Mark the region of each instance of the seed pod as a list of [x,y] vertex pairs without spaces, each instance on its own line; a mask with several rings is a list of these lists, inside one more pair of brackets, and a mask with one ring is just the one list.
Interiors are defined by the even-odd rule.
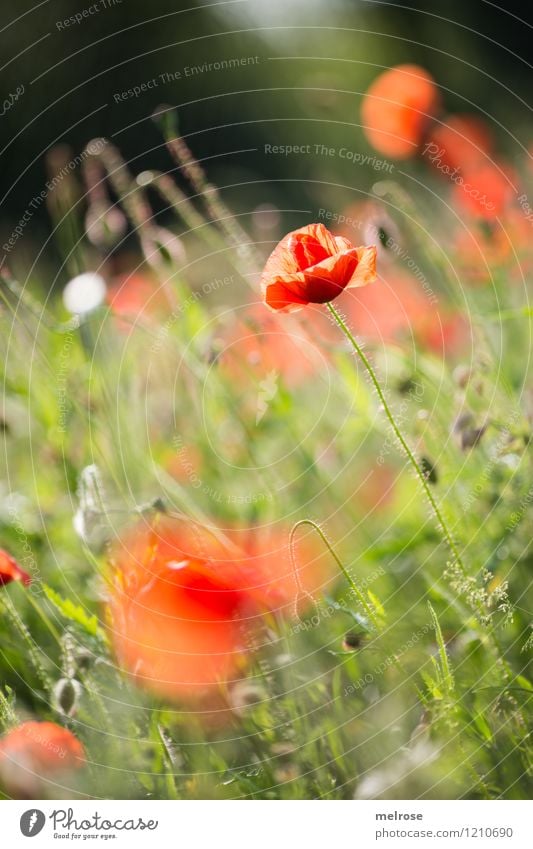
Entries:
[[53,697],[54,705],[58,711],[66,716],[72,717],[76,711],[79,698],[82,691],[82,686],[76,679],[64,678],[58,681],[54,687],[53,692]]
[[92,203],[87,211],[85,219],[85,229],[87,237],[92,244],[99,248],[110,248],[117,244],[123,237],[127,229],[127,222],[125,217],[118,206],[114,206],[110,203],[105,201]]

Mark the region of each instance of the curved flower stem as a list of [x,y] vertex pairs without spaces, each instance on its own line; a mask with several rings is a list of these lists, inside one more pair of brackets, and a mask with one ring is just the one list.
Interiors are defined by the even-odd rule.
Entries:
[[295,523],[291,530],[289,538],[289,545],[291,560],[298,589],[299,595],[307,595],[316,603],[310,594],[304,590],[301,583],[294,550],[295,546],[294,540],[295,534],[298,528],[304,525],[308,525],[318,534],[339,568],[348,583],[354,594],[361,604],[370,620],[377,627],[377,621],[374,612],[366,600],[363,594],[338,556],[325,534],[317,523],[310,519],[302,519]]
[[425,475],[416,458],[404,437],[387,402],[377,376],[368,358],[342,318],[330,302],[326,304],[335,321],[346,337],[362,363],[378,396],[390,425],[407,458],[420,482],[428,501],[440,527],[441,532],[448,546],[455,561],[463,573],[467,573],[455,542],[442,513],[436,502]]

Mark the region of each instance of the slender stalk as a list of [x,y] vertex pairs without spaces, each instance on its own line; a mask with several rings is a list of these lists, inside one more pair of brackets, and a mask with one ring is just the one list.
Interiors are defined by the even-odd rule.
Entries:
[[335,321],[348,340],[364,367],[378,396],[390,425],[408,460],[417,476],[439,525],[443,536],[450,550],[455,561],[465,575],[467,574],[455,542],[442,513],[438,506],[429,486],[426,476],[403,435],[388,404],[378,378],[371,363],[344,321],[333,305],[329,302],[327,306]]
[[291,560],[296,581],[298,588],[299,596],[306,595],[316,604],[310,593],[304,590],[300,580],[299,571],[296,563],[294,538],[298,528],[304,525],[308,525],[318,534],[330,553],[348,583],[354,594],[364,609],[367,615],[377,628],[377,621],[374,612],[366,600],[363,594],[344,565],[331,544],[325,534],[317,523],[310,519],[302,519],[295,523],[291,530],[289,540],[289,545]]
[[0,602],[0,612],[4,613],[11,624],[18,633],[28,650],[28,654],[37,675],[46,689],[50,690],[52,686],[52,682],[41,661],[39,654],[40,649],[35,642],[28,629],[19,615],[8,594],[6,593]]

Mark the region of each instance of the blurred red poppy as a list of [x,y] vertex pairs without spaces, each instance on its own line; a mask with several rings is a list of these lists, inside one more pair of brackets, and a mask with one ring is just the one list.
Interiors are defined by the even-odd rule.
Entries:
[[463,351],[468,339],[468,323],[436,299],[432,292],[426,293],[421,283],[411,275],[393,268],[387,275],[387,279],[379,279],[375,285],[367,289],[351,293],[344,303],[351,325],[360,336],[385,342],[398,341],[404,337],[413,336],[419,345],[438,354],[450,355]]
[[67,774],[84,766],[86,761],[83,747],[79,740],[68,730],[52,722],[28,721],[12,729],[0,739],[0,782],[6,793],[14,798],[41,798],[43,789],[43,780],[58,780]]
[[442,357],[451,358],[463,355],[471,340],[471,327],[466,317],[460,313],[447,309],[437,316],[437,320],[430,320],[420,323],[417,329],[418,340],[422,348],[425,348]]
[[417,325],[429,315],[435,315],[435,307],[424,293],[423,289],[411,275],[394,270],[387,274],[387,279],[380,278],[373,287],[352,293],[346,298],[345,307],[348,312],[351,324],[357,333],[368,338],[377,339],[387,342],[397,339],[401,333],[414,333]]
[[28,586],[31,582],[31,576],[23,570],[21,568],[15,560],[5,551],[0,549],[0,586],[6,585],[13,581],[19,581]]
[[464,170],[462,183],[454,185],[454,197],[458,205],[469,214],[489,220],[500,216],[511,205],[514,195],[513,184],[517,177],[505,163],[488,161],[475,164]]
[[401,160],[415,155],[422,141],[429,122],[439,109],[440,99],[436,85],[430,74],[422,68],[413,64],[403,64],[387,70],[375,79],[364,96],[362,104],[362,115],[363,129],[370,144],[381,153]]
[[252,304],[223,331],[221,336],[222,350],[218,359],[222,372],[233,380],[235,388],[242,387],[250,388],[250,377],[258,384],[273,373],[282,375],[284,383],[287,387],[292,388],[299,385],[324,365],[325,355],[316,345],[313,339],[306,334],[306,329],[301,327],[292,316],[276,314],[265,310],[263,304]]
[[392,465],[384,463],[382,465],[370,464],[358,469],[358,483],[351,501],[355,510],[361,515],[368,517],[373,516],[381,522],[384,514],[393,504],[396,491],[396,474]]
[[[108,287],[107,300],[112,311],[125,319],[147,321],[165,313],[168,309],[168,302],[161,287],[157,280],[148,274],[139,272],[133,272],[115,276]],[[123,322],[124,329],[128,327],[127,323]]]
[[262,293],[266,304],[275,311],[293,311],[311,303],[323,304],[333,300],[345,289],[364,286],[374,281],[376,272],[376,247],[354,247],[346,238],[333,236],[322,223],[308,225],[287,234],[273,251],[266,263],[261,280]]
[[471,167],[480,162],[487,161],[493,150],[493,138],[490,129],[484,120],[480,116],[466,114],[450,115],[441,124],[434,126],[428,137],[427,149],[433,151],[436,147],[438,151],[439,161],[448,167],[462,169]]
[[[278,610],[297,599],[298,588],[289,558],[286,542],[264,549],[253,542],[254,535],[249,532],[231,532],[224,540],[205,529],[181,522],[162,520],[157,525],[136,527],[117,542],[111,557],[113,570],[109,609],[112,637],[119,661],[135,678],[140,685],[165,698],[195,701],[203,699],[222,685],[241,675],[246,665],[255,634],[266,611]],[[302,586],[308,589],[317,579],[317,562],[303,552],[304,563],[298,570]]]
[[490,282],[495,275],[505,268],[506,280],[522,279],[522,275],[530,273],[532,268],[531,233],[531,225],[521,211],[510,207],[499,220],[486,221],[478,218],[469,220],[458,229],[454,242],[461,278],[473,285],[484,285]]

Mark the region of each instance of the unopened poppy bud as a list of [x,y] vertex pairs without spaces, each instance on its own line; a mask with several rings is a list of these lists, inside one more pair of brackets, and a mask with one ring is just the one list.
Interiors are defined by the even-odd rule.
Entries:
[[178,264],[184,261],[185,253],[181,240],[173,233],[165,228],[159,227],[154,227],[149,236],[141,235],[141,246],[146,257],[154,261],[161,260],[165,263],[170,264]]
[[361,648],[364,642],[365,636],[364,634],[353,631],[350,631],[345,634],[342,645],[344,651],[356,651]]
[[58,681],[54,687],[53,692],[53,697],[56,709],[65,715],[70,717],[74,715],[82,689],[81,685],[77,680],[69,678],[63,678]]
[[425,456],[421,458],[420,464],[424,475],[427,481],[431,483],[438,483],[438,476],[435,465]]
[[469,382],[471,377],[471,372],[469,368],[465,366],[458,366],[453,372],[453,379],[461,389],[465,389]]
[[467,428],[462,431],[461,438],[461,447],[464,451],[474,447],[478,444],[486,430],[486,424],[478,428]]
[[230,689],[229,700],[232,709],[237,715],[242,716],[248,711],[262,702],[267,698],[267,694],[263,688],[246,681],[242,681],[237,683]]
[[93,653],[89,649],[81,648],[76,651],[74,658],[76,669],[82,673],[87,672],[94,664],[96,659]]
[[474,420],[473,415],[469,412],[462,412],[457,418],[453,426],[454,433],[460,434],[467,428],[472,426]]
[[412,392],[415,388],[417,384],[412,377],[408,377],[401,380],[398,384],[398,392],[402,395],[407,395]]

